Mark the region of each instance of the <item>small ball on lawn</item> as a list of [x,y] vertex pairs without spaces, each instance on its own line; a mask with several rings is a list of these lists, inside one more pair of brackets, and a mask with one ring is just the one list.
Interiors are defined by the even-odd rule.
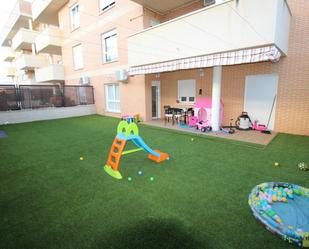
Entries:
[[132,181],[132,177],[128,177],[128,181]]
[[142,175],[144,173],[142,171],[138,171],[138,175]]
[[154,177],[150,177],[150,181],[154,181]]
[[194,140],[194,138],[191,138],[192,143]]
[[309,170],[309,169],[308,165],[304,162],[300,162],[298,165],[299,170],[305,171]]
[[275,162],[274,165],[277,167],[280,165],[279,162]]
[[80,159],[81,161],[85,159],[81,156]]

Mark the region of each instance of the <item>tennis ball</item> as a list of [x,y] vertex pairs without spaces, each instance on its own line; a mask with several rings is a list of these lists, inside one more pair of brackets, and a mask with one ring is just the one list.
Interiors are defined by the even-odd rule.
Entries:
[[298,165],[298,169],[304,171],[309,170],[309,169],[308,165],[304,162],[300,162]]
[[128,177],[128,181],[132,181],[132,177]]
[[275,162],[274,165],[275,166],[277,167],[280,166],[279,162]]
[[81,161],[85,159],[81,156],[80,159]]
[[154,181],[154,177],[150,177],[150,181]]
[[138,175],[142,175],[144,173],[142,171],[138,171]]
[[194,140],[194,138],[191,138],[192,143]]

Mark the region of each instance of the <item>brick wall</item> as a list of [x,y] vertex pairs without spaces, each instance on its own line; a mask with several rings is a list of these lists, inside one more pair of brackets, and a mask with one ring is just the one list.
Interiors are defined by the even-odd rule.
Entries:
[[[275,130],[281,132],[296,134],[309,135],[309,14],[309,0],[290,0],[289,3],[293,15],[291,25],[288,56],[281,58],[280,62],[276,63],[269,62],[230,66],[223,66],[222,83],[222,99],[224,100],[225,110],[224,122],[227,124],[230,118],[235,118],[243,111],[244,103],[244,95],[245,79],[247,75],[264,74],[271,74],[275,73],[279,75],[278,91],[276,113]],[[178,71],[179,72],[162,73],[159,79],[161,82],[161,106],[168,105],[177,106],[177,81],[180,79],[196,79],[197,89],[203,89],[203,95],[207,96],[211,96],[212,76],[212,68],[205,68],[205,77],[200,77],[199,73],[199,69]],[[153,80],[159,80],[153,75],[148,75],[145,81],[149,83]]]

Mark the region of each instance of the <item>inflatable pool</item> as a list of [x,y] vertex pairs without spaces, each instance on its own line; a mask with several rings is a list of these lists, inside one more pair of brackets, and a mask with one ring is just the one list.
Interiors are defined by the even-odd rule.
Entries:
[[279,182],[271,182],[269,183],[265,183],[258,185],[254,188],[249,196],[249,204],[254,215],[268,230],[275,234],[277,234],[287,241],[295,244],[301,247],[309,247],[309,189],[297,185]]

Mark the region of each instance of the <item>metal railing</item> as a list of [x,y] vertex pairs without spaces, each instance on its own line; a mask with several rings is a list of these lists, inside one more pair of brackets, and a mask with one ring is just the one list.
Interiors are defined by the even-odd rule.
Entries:
[[70,86],[48,85],[21,85],[17,87],[10,85],[0,85],[0,111],[16,110],[23,109],[32,109],[52,107],[66,107],[73,106],[94,104],[93,86]]
[[18,102],[18,93],[16,88],[14,87],[16,86],[8,85],[0,85],[0,111],[15,110],[21,109],[20,108]]

